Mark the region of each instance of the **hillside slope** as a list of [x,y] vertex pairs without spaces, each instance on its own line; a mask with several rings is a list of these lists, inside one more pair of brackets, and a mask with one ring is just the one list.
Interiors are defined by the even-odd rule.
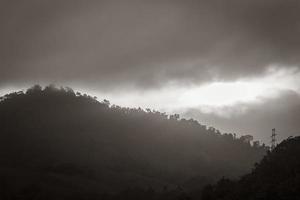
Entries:
[[253,164],[261,159],[266,152],[266,148],[262,146],[252,146],[242,139],[234,138],[232,134],[221,134],[213,128],[208,128],[194,120],[179,119],[177,115],[168,116],[163,113],[149,110],[122,108],[116,105],[111,106],[108,101],[99,102],[94,98],[74,92],[70,89],[58,89],[50,85],[44,89],[38,86],[34,86],[25,92],[12,93],[0,98],[0,132],[1,136],[0,145],[0,174],[2,182],[2,190],[11,193],[21,195],[28,190],[37,193],[63,194],[67,196],[76,193],[88,194],[119,191],[129,187],[152,187],[158,190],[165,187],[174,188],[179,185],[187,189],[191,189],[214,181],[223,176],[236,177],[248,172]]
[[256,164],[255,169],[250,174],[243,176],[239,181],[232,181],[228,179],[221,179],[216,185],[212,186],[210,185],[206,187],[203,192],[203,200],[216,200],[220,199],[225,200],[236,200],[240,199],[247,200],[254,200],[258,199],[267,200],[271,199],[274,200],[298,200],[300,197],[300,137],[293,138],[290,138],[282,142],[258,164]]

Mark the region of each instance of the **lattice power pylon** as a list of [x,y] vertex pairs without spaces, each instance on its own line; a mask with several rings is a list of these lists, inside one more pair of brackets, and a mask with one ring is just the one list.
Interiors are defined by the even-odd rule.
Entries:
[[271,142],[271,152],[276,146],[276,137],[275,128],[272,129]]

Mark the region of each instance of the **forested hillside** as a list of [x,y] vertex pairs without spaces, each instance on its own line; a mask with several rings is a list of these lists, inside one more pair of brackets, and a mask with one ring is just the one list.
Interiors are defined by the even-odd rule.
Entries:
[[258,199],[267,200],[271,199],[274,200],[298,200],[300,196],[300,137],[296,137],[294,138],[289,138],[280,143],[273,151],[268,153],[259,164],[256,164],[255,169],[250,173],[244,176],[240,180],[236,181],[223,178],[215,185],[210,185],[206,186],[202,194],[203,200],[241,200],[239,199],[248,200],[254,200]]
[[211,127],[207,127],[192,119],[180,119],[179,115],[169,115],[151,110],[124,108],[110,104],[108,100],[99,101],[85,94],[76,93],[70,88],[57,88],[50,86],[43,88],[37,85],[24,92],[17,92],[5,95],[0,100],[0,191],[3,199],[8,198],[35,199],[55,199],[59,197],[63,199],[92,199],[106,199],[107,195],[122,191],[118,198],[123,199],[122,195],[128,194],[129,188],[138,188],[153,199],[155,192],[173,195],[171,191],[190,192],[197,191],[205,185],[214,182],[223,176],[235,178],[250,171],[255,162],[259,162],[266,152],[266,147],[258,144],[251,145],[248,136],[238,138],[233,134],[223,134]]

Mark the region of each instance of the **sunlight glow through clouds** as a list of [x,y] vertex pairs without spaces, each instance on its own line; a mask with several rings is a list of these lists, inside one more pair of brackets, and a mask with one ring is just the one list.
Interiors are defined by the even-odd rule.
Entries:
[[238,104],[243,103],[260,103],[265,98],[275,98],[279,96],[281,91],[286,90],[292,90],[300,93],[300,71],[296,68],[288,68],[270,67],[265,76],[259,78],[249,79],[243,79],[233,82],[214,82],[199,86],[185,87],[181,87],[175,84],[163,88],[159,90],[154,90],[141,92],[135,91],[131,92],[129,91],[116,94],[105,94],[93,93],[101,99],[104,97],[110,100],[114,104],[129,107],[134,107],[151,108],[168,112],[191,108],[198,108],[208,112],[214,108],[228,107],[233,107]]
[[[258,78],[246,78],[231,82],[213,82],[198,86],[194,85],[189,87],[174,83],[166,86],[158,90],[155,89],[142,91],[132,89],[130,90],[124,90],[107,93],[94,90],[89,90],[75,86],[71,84],[63,84],[74,88],[75,91],[79,91],[93,96],[97,96],[99,101],[107,99],[113,104],[119,105],[125,107],[134,107],[149,108],[170,113],[185,110],[191,108],[195,108],[200,110],[205,113],[210,113],[212,112],[222,116],[230,116],[229,112],[242,113],[247,110],[247,104],[258,104],[269,98],[275,98],[279,97],[282,91],[291,90],[300,93],[300,73],[299,68],[285,68],[275,66],[277,67],[271,67],[266,71],[265,75]],[[0,96],[13,91],[21,90],[14,87],[0,89]]]
[[237,103],[259,103],[262,99],[266,97],[270,98],[274,98],[280,95],[280,91],[285,90],[290,90],[299,91],[300,81],[300,73],[296,68],[292,68],[288,70],[284,69],[276,68],[269,68],[268,72],[269,75],[261,78],[251,79],[242,79],[238,81],[232,82],[216,82],[202,86],[188,89],[180,98],[179,100],[184,107],[192,107],[204,105],[209,106],[231,106]]

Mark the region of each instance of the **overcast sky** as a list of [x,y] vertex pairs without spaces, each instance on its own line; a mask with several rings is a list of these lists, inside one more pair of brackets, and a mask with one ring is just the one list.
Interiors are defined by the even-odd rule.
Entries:
[[67,85],[102,97],[109,98],[111,102],[125,106],[148,107],[170,112],[178,112],[186,117],[191,117],[225,131],[236,132],[240,134],[251,134],[267,143],[272,128],[277,128],[281,139],[300,133],[300,113],[299,109],[300,79],[300,1],[296,0],[172,0],[122,0],[118,1],[82,0],[28,0],[24,1],[0,0],[0,90],[2,94],[13,89],[20,89],[36,83],[45,84],[54,83],[58,85]]

